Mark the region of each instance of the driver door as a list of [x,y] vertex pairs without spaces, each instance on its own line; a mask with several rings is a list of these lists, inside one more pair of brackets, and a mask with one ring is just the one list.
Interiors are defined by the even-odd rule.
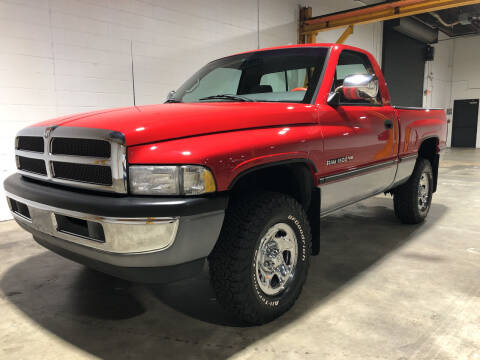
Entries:
[[[389,187],[394,179],[396,170],[397,136],[398,127],[396,123],[396,117],[393,107],[382,103],[382,98],[380,94],[374,99],[349,101],[341,95],[338,106],[333,107],[334,111],[328,125],[341,130],[324,138],[324,159],[322,172],[330,175],[325,177],[322,188],[322,213],[328,212],[383,191]],[[365,54],[345,49],[340,55],[332,88],[336,88],[342,85],[344,80],[347,76],[359,74],[374,74],[373,66]]]

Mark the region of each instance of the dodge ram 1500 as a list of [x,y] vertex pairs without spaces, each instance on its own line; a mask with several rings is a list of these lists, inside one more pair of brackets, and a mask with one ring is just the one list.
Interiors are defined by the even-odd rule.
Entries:
[[392,193],[395,213],[403,224],[419,223],[426,219],[437,184],[439,154],[446,141],[446,118],[443,110],[393,107],[383,75],[373,56],[364,50],[336,43],[279,47],[238,54],[210,62],[169,95],[165,104],[123,108],[63,117],[39,123],[21,130],[16,137],[15,150],[18,172],[5,179],[4,187],[14,219],[40,244],[57,253],[94,269],[133,281],[152,282],[172,281],[198,274],[208,260],[211,280],[219,302],[239,318],[253,324],[265,323],[288,311],[299,295],[307,275],[311,256],[319,253],[321,217],[352,203],[382,193]]

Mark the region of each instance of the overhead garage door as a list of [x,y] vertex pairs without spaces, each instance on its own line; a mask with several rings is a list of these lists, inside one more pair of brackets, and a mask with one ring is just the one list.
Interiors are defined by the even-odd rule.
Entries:
[[392,100],[392,104],[400,106],[410,106],[421,107],[423,102],[423,90],[425,59],[425,52],[426,44],[409,37],[392,29],[388,22],[384,22],[382,66],[383,73],[386,79],[390,95]]

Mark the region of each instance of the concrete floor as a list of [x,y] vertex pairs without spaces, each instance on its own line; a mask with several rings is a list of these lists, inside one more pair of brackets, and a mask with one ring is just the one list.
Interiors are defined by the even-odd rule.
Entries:
[[322,254],[314,258],[307,283],[299,300],[291,311],[273,323],[260,327],[241,327],[218,307],[205,273],[197,279],[159,286],[133,284],[96,273],[41,248],[12,221],[0,223],[0,359],[78,359],[97,358],[116,359],[213,359],[217,358],[266,359],[480,359],[480,150],[446,150],[441,163],[439,186],[427,222],[416,227],[399,224],[393,213],[391,198],[382,195],[347,208],[325,219],[322,224]]

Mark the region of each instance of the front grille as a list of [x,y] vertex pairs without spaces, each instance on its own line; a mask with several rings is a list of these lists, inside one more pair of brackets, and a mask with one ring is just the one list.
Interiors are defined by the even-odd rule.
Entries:
[[120,193],[127,193],[126,160],[126,149],[124,135],[118,132],[104,129],[99,129],[59,126],[46,127],[29,127],[22,130],[17,136],[15,149],[18,172],[24,176],[52,183],[81,188]]
[[17,149],[20,150],[38,152],[44,152],[44,141],[42,137],[30,136],[19,136],[17,139]]
[[111,154],[111,150],[110,143],[103,140],[88,139],[68,138],[56,137],[52,139],[51,148],[51,154],[67,155],[86,156],[104,158],[110,158]]
[[47,175],[46,167],[45,162],[44,160],[40,159],[29,158],[21,156],[17,156],[17,166],[19,170],[23,170],[24,171],[42,175]]
[[111,168],[107,166],[91,165],[62,162],[52,161],[53,177],[63,179],[82,182],[110,186],[112,185],[112,175]]

